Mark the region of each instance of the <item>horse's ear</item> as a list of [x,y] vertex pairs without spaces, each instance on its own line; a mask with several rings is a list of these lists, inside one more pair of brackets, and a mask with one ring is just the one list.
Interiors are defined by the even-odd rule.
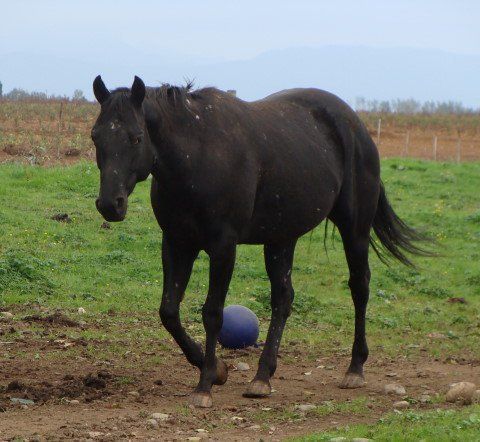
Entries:
[[98,102],[101,104],[107,100],[110,95],[109,91],[106,87],[100,75],[98,75],[95,79],[93,83],[93,88],[94,94]]
[[131,99],[134,105],[138,107],[141,107],[143,101],[145,96],[146,90],[145,84],[144,83],[139,77],[135,76],[134,81],[131,88]]

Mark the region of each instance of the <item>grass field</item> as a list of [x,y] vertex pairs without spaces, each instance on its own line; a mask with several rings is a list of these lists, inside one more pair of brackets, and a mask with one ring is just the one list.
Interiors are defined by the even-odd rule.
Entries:
[[[16,320],[29,313],[58,308],[72,316],[80,306],[86,309],[85,321],[96,326],[72,332],[73,338],[91,340],[99,345],[87,347],[91,357],[115,358],[126,352],[144,350],[147,355],[155,340],[161,343],[160,351],[141,360],[145,368],[168,362],[174,348],[157,319],[162,277],[160,255],[161,235],[149,205],[149,182],[139,184],[131,197],[126,221],[104,228],[94,205],[98,187],[98,171],[92,163],[82,162],[72,166],[47,168],[12,164],[0,165],[0,307],[15,313]],[[367,333],[373,357],[416,364],[424,360],[437,361],[452,369],[469,364],[478,367],[480,352],[480,163],[459,164],[390,159],[382,162],[382,176],[393,207],[408,223],[426,232],[436,240],[439,257],[416,259],[418,269],[408,269],[396,263],[387,268],[371,253],[372,278]],[[352,341],[353,311],[347,286],[348,274],[339,234],[328,231],[325,253],[323,224],[299,241],[293,271],[296,300],[284,337],[284,347],[294,346],[298,352],[285,351],[280,363],[292,366],[315,362],[321,356],[339,354],[346,362]],[[330,412],[345,416],[341,430],[331,430],[336,425],[324,425],[328,433],[315,433],[317,426],[306,426],[287,434],[314,433],[304,440],[328,440],[333,436],[368,437],[378,440],[403,440],[405,426],[411,427],[412,440],[474,440],[480,429],[480,408],[473,406],[456,411],[415,410],[401,415],[386,415],[374,425],[377,414],[372,414],[358,425],[347,425],[349,416],[356,413],[355,408],[335,409]],[[241,245],[226,304],[241,303],[253,309],[261,319],[261,341],[265,337],[269,314],[269,285],[264,269],[261,247]],[[208,260],[205,254],[200,254],[182,308],[182,316],[193,335],[202,335],[200,311],[206,292]],[[32,361],[29,351],[10,349],[7,356],[19,363]],[[279,418],[260,411],[250,417],[262,426]],[[48,356],[59,363],[76,354],[74,348]],[[296,420],[287,406],[277,427]],[[67,212],[72,222],[58,222],[52,216]],[[438,383],[437,394],[443,394],[446,385]],[[125,366],[134,367],[138,360],[124,361]],[[452,298],[464,298],[467,303],[451,302]]]
[[371,425],[356,425],[334,432],[319,433],[296,439],[297,441],[310,442],[330,441],[331,439],[344,437],[346,441],[361,437],[381,442],[409,442],[426,441],[449,442],[478,441],[480,428],[480,406],[477,405],[458,411],[440,409],[424,413],[408,412],[401,414],[391,414],[379,420],[377,424]]

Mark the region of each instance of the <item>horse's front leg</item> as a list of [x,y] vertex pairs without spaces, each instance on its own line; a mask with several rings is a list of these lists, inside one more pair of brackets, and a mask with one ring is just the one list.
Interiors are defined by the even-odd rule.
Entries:
[[217,339],[222,326],[223,318],[223,310],[225,299],[234,267],[236,250],[236,240],[229,236],[223,235],[222,239],[217,241],[206,250],[210,257],[209,288],[207,297],[202,310],[202,317],[206,333],[205,356],[203,365],[201,369],[200,380],[193,394],[193,404],[198,407],[211,407],[212,403],[211,388],[213,383],[217,383],[218,373],[222,367],[226,368],[225,364],[215,356]]
[[267,272],[271,283],[271,320],[265,345],[261,355],[257,372],[255,377],[249,385],[244,394],[245,397],[263,397],[268,396],[271,392],[270,379],[276,371],[278,350],[286,322],[291,310],[294,294],[291,278],[292,265],[296,240],[294,240],[281,244],[265,245],[264,250],[265,263]]
[[163,324],[167,330],[173,337],[184,353],[187,359],[191,364],[201,368],[203,364],[204,357],[201,345],[193,340],[186,332],[181,323],[179,312],[180,304],[183,298],[191,273],[194,261],[198,254],[199,249],[183,241],[175,240],[164,233],[162,245],[163,281],[163,291],[162,300],[159,313]]

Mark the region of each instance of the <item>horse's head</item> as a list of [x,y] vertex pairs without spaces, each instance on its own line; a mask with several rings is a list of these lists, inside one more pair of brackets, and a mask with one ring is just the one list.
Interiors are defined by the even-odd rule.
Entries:
[[154,158],[147,131],[142,106],[146,91],[144,82],[136,76],[131,89],[121,88],[110,92],[106,87],[100,76],[97,76],[93,83],[93,90],[96,98],[101,105],[101,111],[92,129],[92,139],[96,147],[96,160],[101,174],[100,191],[96,203],[97,209],[107,221],[122,221],[126,214],[128,197],[133,190],[137,182],[145,180],[148,176],[152,169]]

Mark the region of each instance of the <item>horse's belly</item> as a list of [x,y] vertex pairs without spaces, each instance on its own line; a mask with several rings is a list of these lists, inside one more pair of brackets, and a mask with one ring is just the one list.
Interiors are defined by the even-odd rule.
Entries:
[[327,180],[317,186],[312,183],[294,186],[284,186],[280,188],[269,189],[257,195],[254,210],[250,221],[241,234],[241,243],[265,243],[282,241],[299,237],[312,229],[324,220],[331,211],[340,190],[340,186],[332,180]]

